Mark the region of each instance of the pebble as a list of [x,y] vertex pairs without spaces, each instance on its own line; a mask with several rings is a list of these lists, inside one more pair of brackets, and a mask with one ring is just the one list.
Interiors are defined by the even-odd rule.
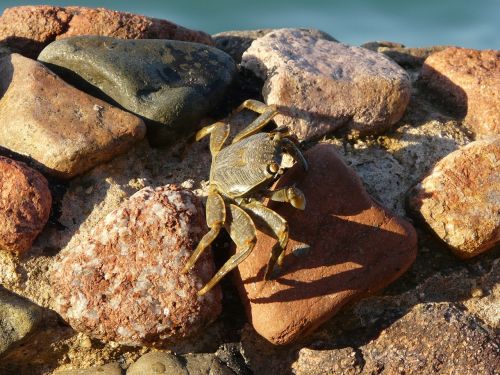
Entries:
[[44,47],[54,40],[79,35],[101,35],[124,39],[168,39],[188,41],[209,44],[213,44],[210,36],[202,32],[188,29],[169,21],[123,12],[114,11],[102,8],[90,8],[73,6],[67,7],[43,6],[20,6],[5,9],[0,19],[0,40],[4,40],[11,49],[28,57],[35,58]]
[[29,250],[34,240],[43,229],[49,218],[52,202],[52,198],[47,181],[43,175],[23,163],[0,156],[0,249],[20,254]]
[[145,126],[142,120],[131,114],[109,105],[76,89],[65,82],[40,63],[17,54],[13,54],[0,59],[0,146],[30,158],[46,173],[59,178],[72,178],[115,156],[124,152],[145,135]]
[[[310,167],[305,176],[298,167],[291,168],[280,180],[276,188],[295,184],[304,192],[307,202],[305,212],[273,201],[267,205],[283,216],[289,223],[290,236],[283,267],[272,281],[264,282],[263,276],[269,256],[269,252],[275,242],[271,237],[259,232],[257,238],[257,244],[252,254],[238,267],[237,284],[250,321],[257,332],[271,343],[281,345],[290,343],[308,334],[339,311],[342,306],[388,285],[407,270],[416,257],[417,245],[415,229],[408,222],[395,216],[372,200],[364,189],[358,176],[339,158],[331,145],[319,144],[304,154]],[[307,247],[308,251],[304,255],[294,256],[294,250]]]
[[197,333],[216,318],[221,310],[221,293],[219,287],[201,298],[196,293],[213,276],[214,266],[210,251],[206,251],[191,271],[185,275],[181,273],[182,268],[203,235],[207,230],[203,210],[199,201],[189,190],[183,190],[173,184],[154,189],[150,187],[142,189],[105,217],[86,238],[73,247],[66,248],[53,268],[51,278],[56,311],[77,331],[105,341],[113,341],[127,345],[159,346]]
[[380,133],[391,128],[403,115],[410,98],[411,85],[408,74],[398,65],[387,57],[360,47],[355,47],[315,37],[301,30],[285,29],[270,33],[254,41],[250,47],[243,55],[241,65],[266,81],[262,93],[267,104],[277,105],[281,114],[275,117],[275,122],[280,126],[287,125],[300,140],[320,137],[341,127],[345,127],[359,135]]
[[412,210],[427,223],[430,228],[445,242],[458,257],[465,259],[478,255],[500,243],[500,136],[473,142],[441,159],[430,172],[428,176],[411,191],[409,203]]
[[500,135],[500,50],[479,50],[451,47],[432,54],[426,59],[422,68],[420,77],[422,82],[429,88],[438,94],[445,103],[452,106],[458,114],[464,117],[463,122],[471,131],[479,137],[494,135]]
[[104,98],[148,120],[148,135],[150,143],[160,147],[177,142],[180,137],[190,134],[198,127],[200,121],[222,98],[236,72],[236,67],[230,56],[216,48],[201,44],[167,40],[124,40],[107,37],[84,36],[68,38],[51,43],[41,53],[38,59],[76,86],[94,95]]
[[[37,329],[42,319],[42,309],[31,302],[14,294],[8,292],[0,288],[0,357],[14,347],[22,343],[22,341]],[[0,372],[2,370],[0,365]]]

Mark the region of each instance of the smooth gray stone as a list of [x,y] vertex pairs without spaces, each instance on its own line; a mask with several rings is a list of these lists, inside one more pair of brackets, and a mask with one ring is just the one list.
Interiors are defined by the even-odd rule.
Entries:
[[125,40],[99,36],[79,36],[56,41],[48,45],[40,54],[38,60],[44,63],[53,71],[78,88],[116,104],[144,118],[148,124],[148,136],[151,143],[157,146],[164,146],[178,141],[180,137],[195,132],[199,122],[222,98],[236,72],[236,67],[231,57],[216,48],[201,44],[169,40]]

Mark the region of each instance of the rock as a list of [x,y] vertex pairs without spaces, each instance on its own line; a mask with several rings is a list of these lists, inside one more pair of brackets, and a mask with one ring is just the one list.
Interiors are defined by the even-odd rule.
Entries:
[[469,258],[479,254],[491,248],[500,242],[500,137],[473,142],[461,149],[450,154],[439,161],[427,177],[411,191],[410,205],[413,210],[420,215],[430,227],[452,250],[456,255],[462,258]]
[[254,251],[238,268],[237,284],[251,322],[257,332],[273,344],[287,344],[309,333],[331,317],[345,304],[384,287],[400,276],[413,262],[416,256],[416,235],[412,225],[394,216],[371,199],[363,188],[357,175],[343,163],[330,145],[317,145],[305,154],[309,164],[309,171],[303,177],[299,168],[293,168],[281,178],[276,188],[296,183],[306,196],[307,206],[304,212],[285,205],[274,202],[267,205],[287,219],[290,229],[290,238],[283,267],[273,281],[264,282],[263,275],[269,256],[269,252],[275,242],[271,237],[259,233]]
[[202,208],[198,200],[190,191],[181,189],[173,185],[156,188],[143,188],[99,223],[87,239],[62,252],[60,262],[54,265],[52,273],[52,286],[55,299],[55,309],[78,331],[106,341],[110,340],[129,345],[159,346],[191,335],[199,331],[216,318],[222,309],[220,288],[200,298],[196,293],[214,274],[214,266],[210,257],[210,252],[206,252],[195,268],[188,274],[181,274],[182,268],[206,230]]
[[140,119],[133,115],[113,107],[102,101],[81,92],[63,81],[40,63],[16,54],[0,59],[0,146],[33,159],[46,173],[62,178],[71,178],[125,151],[145,134],[145,125]]
[[[41,308],[25,299],[10,293],[0,288],[0,356],[4,355],[7,351],[11,350],[15,346],[20,345],[22,341],[35,331],[38,327],[42,319],[42,312]],[[2,370],[0,365],[0,372]]]
[[363,350],[365,364],[363,368],[363,373],[371,374],[383,372],[389,374],[397,373],[410,374],[414,373],[429,374],[440,373],[438,374],[453,373],[468,375],[483,374],[493,375],[497,373],[500,365],[500,353],[498,341],[494,333],[471,315],[448,303],[440,304],[420,304],[411,309],[407,314],[390,326],[375,340],[367,345]]
[[[178,141],[180,136],[194,131],[200,121],[218,102],[231,82],[236,71],[233,60],[225,53],[213,47],[199,44],[167,40],[123,40],[106,37],[74,37],[50,43],[39,55],[39,60],[45,63],[53,70],[75,85],[100,96],[104,96],[128,110],[150,121],[148,132],[150,141],[156,145],[163,145]],[[97,93],[95,88],[102,91]]]
[[47,180],[38,172],[19,162],[0,156],[0,249],[18,253],[23,253],[29,250],[33,242],[48,221],[51,209],[52,199]]
[[316,350],[305,347],[298,352],[298,357],[295,362],[292,363],[293,375],[307,375],[311,374],[318,375],[329,375],[333,374],[352,375],[360,374],[363,367],[362,358],[351,347],[332,350]]
[[408,68],[420,68],[424,62],[425,59],[431,54],[442,50],[449,47],[449,46],[413,47],[405,47],[405,45],[398,43],[383,41],[377,41],[375,42],[370,42],[362,44],[361,47],[386,55],[403,67]]
[[169,39],[204,43],[209,45],[213,44],[210,36],[202,32],[188,29],[168,21],[138,15],[99,8],[94,9],[90,8],[73,6],[67,7],[41,6],[20,6],[5,9],[0,19],[0,41],[7,44],[15,51],[31,58],[35,58],[42,49],[54,40],[81,35],[101,35],[124,39]]
[[407,73],[395,63],[386,57],[368,50],[318,38],[298,30],[279,30],[257,39],[243,55],[242,66],[253,71],[256,75],[266,80],[263,91],[266,103],[277,105],[281,114],[275,117],[276,124],[289,126],[294,134],[301,140],[320,137],[343,126],[362,135],[382,132],[390,128],[402,117],[410,98],[410,82]]
[[250,46],[253,41],[266,35],[274,31],[283,30],[298,30],[319,39],[323,39],[337,42],[337,40],[327,33],[317,29],[258,29],[256,30],[245,30],[227,31],[215,34],[212,37],[216,47],[227,53],[233,58],[235,62],[240,63],[243,54]]
[[79,369],[59,371],[54,374],[56,375],[121,375],[122,371],[120,365],[117,363],[111,363],[106,365],[83,369]]
[[436,92],[445,103],[454,107],[458,114],[464,117],[464,124],[478,136],[486,136],[500,133],[500,51],[492,50],[479,50],[451,47],[439,52],[434,53],[426,59],[421,71],[421,80],[427,87]]
[[171,375],[234,375],[234,373],[217,359],[214,354],[191,354],[180,356],[165,352],[151,352],[144,355],[136,362],[129,367],[126,375],[160,374]]
[[175,375],[189,375],[187,370],[179,358],[174,354],[163,352],[151,352],[144,355],[136,362],[130,366],[126,374],[129,375],[156,374]]

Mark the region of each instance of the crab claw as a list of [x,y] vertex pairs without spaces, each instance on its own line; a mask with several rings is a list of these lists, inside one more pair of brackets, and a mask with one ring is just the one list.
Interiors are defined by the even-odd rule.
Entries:
[[306,205],[306,200],[303,192],[297,188],[295,187],[289,187],[286,192],[288,200],[292,206],[298,209],[303,210],[305,209]]

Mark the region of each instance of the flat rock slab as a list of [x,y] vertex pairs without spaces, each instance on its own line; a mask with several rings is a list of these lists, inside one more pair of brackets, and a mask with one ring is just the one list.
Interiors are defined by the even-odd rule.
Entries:
[[[123,40],[106,37],[90,37],[75,37],[51,43],[40,53],[39,60],[48,64],[50,68],[78,87],[97,95],[104,95],[124,108],[150,121],[148,132],[149,140],[154,144],[160,146],[178,141],[181,136],[194,131],[200,121],[218,102],[231,82],[236,71],[235,63],[227,54],[213,47],[200,44],[167,40]],[[102,92],[92,92],[96,88]]]
[[241,65],[265,80],[263,92],[266,103],[278,105],[281,114],[275,118],[276,124],[289,126],[294,134],[301,140],[320,137],[343,126],[363,135],[383,132],[391,127],[402,117],[410,98],[410,80],[406,72],[393,61],[382,55],[363,48],[350,46],[321,38],[297,29],[285,29],[270,33],[254,41],[248,50],[244,53]]
[[71,178],[88,170],[98,164],[108,160],[130,148],[135,142],[144,137],[146,129],[142,120],[135,116],[79,91],[65,82],[40,63],[17,54],[13,54],[0,59],[0,146],[33,159],[47,173],[60,178]]
[[438,162],[426,178],[411,191],[410,206],[451,249],[458,256],[462,258],[469,258],[479,254],[493,247],[500,242],[500,137],[496,137],[474,142],[448,155]]
[[47,181],[43,175],[22,163],[0,156],[0,250],[5,250],[17,253],[22,253],[29,250],[34,240],[43,229],[49,218],[52,202],[52,198]]
[[100,35],[126,39],[169,39],[187,41],[209,44],[213,44],[209,35],[202,32],[188,29],[171,22],[129,13],[115,11],[102,8],[91,8],[71,6],[65,7],[43,6],[19,6],[5,9],[0,19],[0,42],[6,43],[14,51],[34,59],[46,45],[55,40],[78,35]]
[[359,178],[338,156],[331,145],[321,144],[306,152],[305,156],[309,164],[309,171],[304,176],[299,169],[294,167],[281,178],[276,188],[291,185],[296,182],[307,198],[307,205],[304,212],[283,204],[271,203],[267,205],[287,219],[290,229],[290,238],[283,267],[272,281],[264,282],[263,276],[271,249],[276,240],[259,232],[255,250],[238,268],[238,286],[252,325],[259,334],[274,344],[287,344],[309,333],[331,317],[345,304],[384,287],[400,276],[413,262],[416,256],[416,232],[408,222],[396,217],[374,202],[365,191]]
[[200,202],[190,191],[181,189],[173,185],[156,188],[143,188],[98,224],[88,238],[72,248],[66,248],[60,256],[60,261],[54,266],[51,278],[56,310],[69,322],[74,329],[105,341],[110,340],[129,345],[159,346],[188,336],[197,332],[215,319],[221,311],[221,293],[219,287],[201,298],[196,293],[214,274],[214,265],[209,251],[188,274],[181,274],[181,270],[206,229],[204,214]]
[[454,107],[460,115],[464,116],[464,124],[478,136],[500,135],[500,50],[477,50],[454,47],[450,47],[429,56],[425,61],[421,71],[421,80],[431,89],[438,93],[446,103]]

